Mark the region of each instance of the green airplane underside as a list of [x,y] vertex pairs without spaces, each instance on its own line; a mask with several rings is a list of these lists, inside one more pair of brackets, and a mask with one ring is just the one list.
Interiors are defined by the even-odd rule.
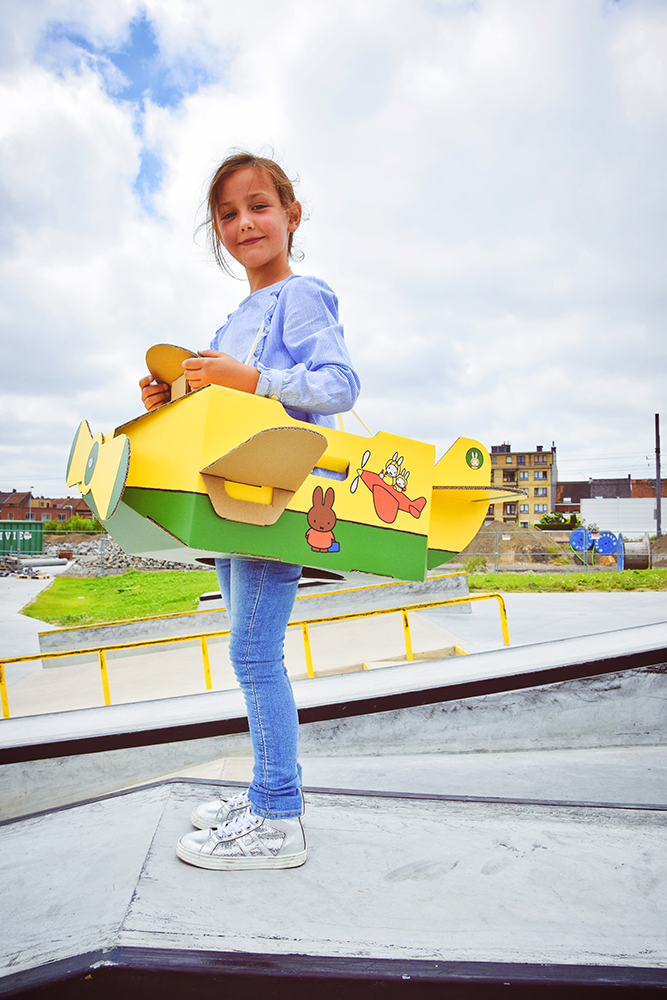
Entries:
[[363,571],[409,580],[424,580],[426,570],[449,561],[456,553],[442,550],[426,550],[426,537],[389,528],[337,521],[333,531],[340,551],[320,553],[312,550],[305,537],[308,527],[304,513],[286,510],[274,525],[261,526],[225,520],[216,515],[207,495],[127,486],[116,512],[104,522],[110,534],[127,552],[177,561],[191,562],[220,553],[236,552],[338,571],[352,571],[363,567]]

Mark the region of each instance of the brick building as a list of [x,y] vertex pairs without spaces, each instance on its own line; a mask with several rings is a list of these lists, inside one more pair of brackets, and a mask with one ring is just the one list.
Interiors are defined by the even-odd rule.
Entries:
[[[615,479],[590,479],[586,481],[561,482],[557,484],[555,511],[565,515],[581,513],[581,500],[656,498],[656,479],[633,479],[629,476]],[[667,496],[667,486],[661,488],[661,496]]]
[[23,521],[27,520],[42,521],[67,521],[71,517],[75,515],[92,518],[92,511],[81,497],[69,497],[53,499],[33,496],[30,491],[20,492],[14,489],[10,492],[0,492],[0,520],[8,520]]

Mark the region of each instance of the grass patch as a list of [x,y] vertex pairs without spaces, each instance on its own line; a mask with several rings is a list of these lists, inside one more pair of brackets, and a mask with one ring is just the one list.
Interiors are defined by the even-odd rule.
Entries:
[[587,592],[598,591],[602,592],[667,590],[667,568],[653,570],[628,570],[621,572],[593,572],[546,574],[527,573],[483,574],[477,573],[469,575],[469,591],[489,591],[535,593],[546,592]]
[[145,572],[131,570],[121,575],[91,578],[56,577],[53,584],[24,609],[23,614],[52,624],[64,626],[105,622],[196,610],[201,593],[218,589],[215,571],[197,571]]
[[[216,574],[212,571],[193,571],[145,572],[131,570],[121,575],[92,578],[55,577],[53,584],[24,609],[23,614],[56,625],[65,626],[105,622],[196,610],[200,594],[218,589]],[[602,572],[545,574],[521,573],[490,574],[473,572],[469,574],[470,591],[515,592],[529,593],[652,590],[667,590],[667,569],[653,570],[630,570],[622,573]]]

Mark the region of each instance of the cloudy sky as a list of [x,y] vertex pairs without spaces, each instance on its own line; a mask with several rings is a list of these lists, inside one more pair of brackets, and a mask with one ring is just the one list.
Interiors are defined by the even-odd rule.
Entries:
[[233,146],[275,153],[297,184],[308,218],[298,233],[305,258],[294,270],[321,276],[336,290],[351,352],[363,382],[357,411],[372,430],[386,429],[435,443],[440,454],[460,435],[520,449],[557,443],[560,479],[654,474],[654,413],[662,411],[667,449],[666,354],[667,4],[662,0],[283,0],[23,0],[0,5],[0,373],[0,487],[60,496],[70,442],[81,418],[105,433],[142,410],[136,386],[147,347],[161,341],[202,349],[247,291],[246,283],[221,275],[193,237],[208,176]]

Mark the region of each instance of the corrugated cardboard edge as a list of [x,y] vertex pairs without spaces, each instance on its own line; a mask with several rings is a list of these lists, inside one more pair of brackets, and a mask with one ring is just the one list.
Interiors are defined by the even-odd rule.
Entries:
[[[276,522],[294,494],[300,487],[326,449],[328,443],[325,436],[308,428],[282,427],[262,430],[200,471],[215,512],[226,519],[259,525],[268,525]],[[270,505],[232,498],[225,487],[225,481],[260,487],[271,487],[273,496]]]
[[182,362],[188,358],[198,357],[197,354],[185,348],[169,344],[157,344],[149,348],[146,355],[146,363],[151,374],[156,382],[170,385],[184,373]]

